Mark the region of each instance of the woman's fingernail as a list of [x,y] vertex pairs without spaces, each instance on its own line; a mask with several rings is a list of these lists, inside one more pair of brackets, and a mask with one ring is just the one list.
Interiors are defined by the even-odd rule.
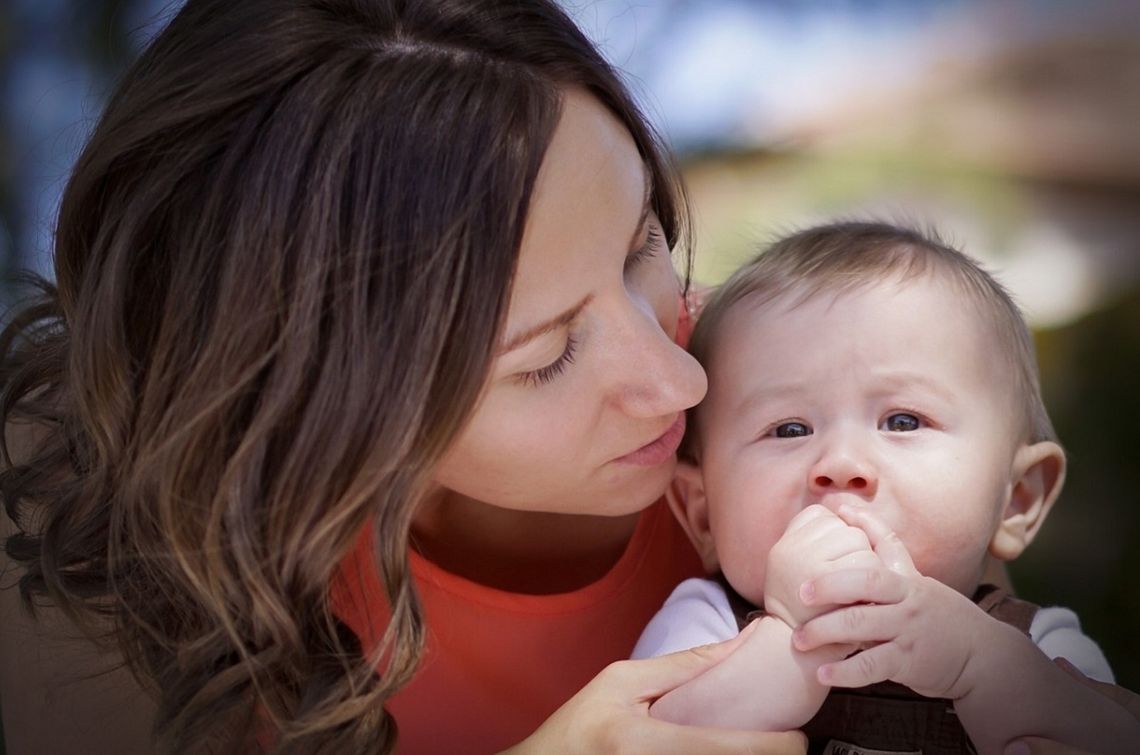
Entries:
[[1030,755],[1030,748],[1023,740],[1017,740],[1007,745],[1002,755]]

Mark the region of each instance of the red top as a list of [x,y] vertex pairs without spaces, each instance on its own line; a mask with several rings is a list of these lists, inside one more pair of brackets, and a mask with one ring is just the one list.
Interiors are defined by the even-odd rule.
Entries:
[[[416,676],[387,703],[399,726],[398,751],[405,753],[493,753],[522,741],[609,662],[627,658],[643,629],[675,586],[688,577],[705,576],[700,560],[663,499],[643,511],[628,546],[614,567],[597,582],[572,592],[549,595],[516,594],[484,586],[447,572],[410,549],[410,562],[427,624],[426,651]],[[378,646],[390,613],[372,556],[373,538],[368,525],[339,569],[331,591],[332,611],[360,637],[366,652]],[[686,301],[680,303],[675,341],[685,347],[694,325]]]
[[[494,752],[520,742],[609,662],[627,658],[646,623],[681,579],[703,574],[698,557],[662,499],[642,513],[627,549],[607,575],[595,583],[573,592],[548,595],[515,594],[480,585],[445,571],[411,550],[410,559],[427,624],[427,647],[420,669],[412,681],[387,703],[399,726],[398,751],[407,753]],[[375,647],[386,625],[387,605],[372,559],[372,538],[369,526],[341,567],[332,594],[334,612],[361,638],[366,650]]]

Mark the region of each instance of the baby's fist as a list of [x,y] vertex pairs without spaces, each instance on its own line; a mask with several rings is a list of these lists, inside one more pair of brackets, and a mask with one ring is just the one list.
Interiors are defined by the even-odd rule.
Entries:
[[800,587],[809,580],[826,573],[841,569],[882,566],[872,549],[866,534],[859,528],[850,526],[823,505],[814,504],[805,508],[790,521],[784,534],[770,550],[765,575],[765,610],[787,622],[793,628],[836,607],[832,605],[805,606],[799,596]]

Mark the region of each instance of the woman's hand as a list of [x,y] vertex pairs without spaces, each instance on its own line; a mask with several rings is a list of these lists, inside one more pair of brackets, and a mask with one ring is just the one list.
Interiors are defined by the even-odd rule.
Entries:
[[732,640],[644,660],[614,662],[601,672],[578,693],[560,708],[530,738],[508,751],[512,755],[525,755],[529,753],[730,753],[801,754],[806,751],[806,738],[799,731],[771,733],[685,726],[656,720],[649,715],[650,704],[660,696],[706,671],[728,655],[749,632],[747,628]]

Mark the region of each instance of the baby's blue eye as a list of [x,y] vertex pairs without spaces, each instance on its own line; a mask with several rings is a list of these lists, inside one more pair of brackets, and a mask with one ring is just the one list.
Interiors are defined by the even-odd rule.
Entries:
[[780,424],[776,427],[774,433],[777,438],[791,438],[802,437],[813,434],[811,428],[804,424],[799,422],[788,422]]
[[912,414],[904,413],[896,413],[887,417],[882,426],[885,430],[892,432],[911,432],[919,429],[921,425],[920,420]]

